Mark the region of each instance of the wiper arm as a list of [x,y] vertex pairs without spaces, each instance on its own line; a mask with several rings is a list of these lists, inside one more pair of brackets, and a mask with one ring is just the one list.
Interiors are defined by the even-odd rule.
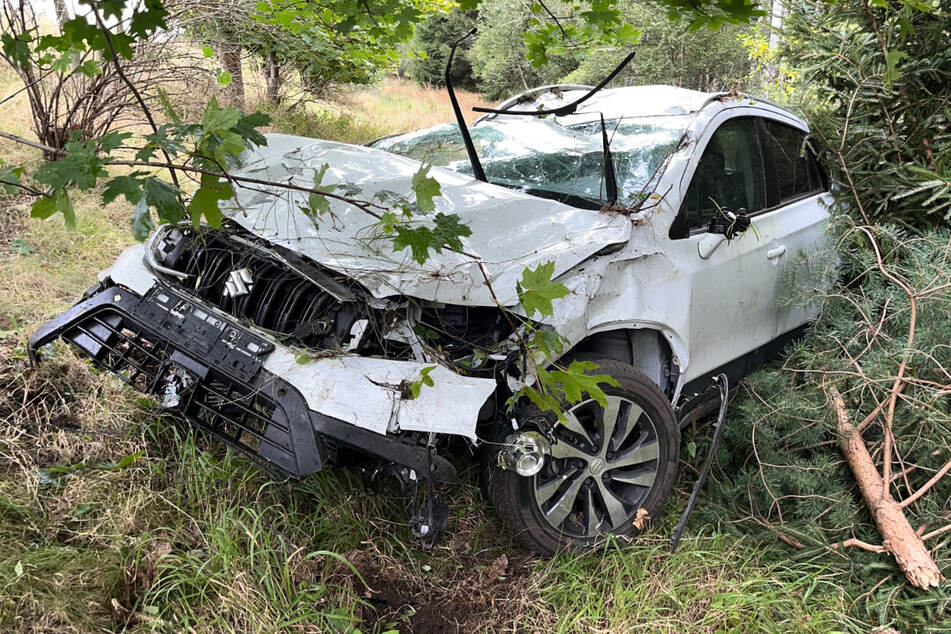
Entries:
[[608,206],[613,207],[616,203],[618,199],[618,186],[611,152],[603,114],[602,112],[600,119],[602,138],[603,162],[603,174],[607,197]]
[[445,81],[451,103],[463,141],[475,178],[484,182],[488,182],[483,167],[475,149],[473,142],[453,88],[451,78],[451,67],[455,51],[458,45],[478,31],[475,27],[452,45],[445,70]]
[[[517,103],[505,109],[496,109],[481,107],[474,107],[473,111],[482,113],[515,115],[534,116],[550,115],[563,116],[575,113],[580,105],[602,89],[621,72],[626,65],[634,58],[636,52],[631,52],[616,68],[597,85],[579,99],[569,104],[550,110],[511,110]],[[466,37],[476,31],[474,28]],[[447,69],[447,81],[448,79],[448,67]],[[452,50],[456,49],[454,45]]]

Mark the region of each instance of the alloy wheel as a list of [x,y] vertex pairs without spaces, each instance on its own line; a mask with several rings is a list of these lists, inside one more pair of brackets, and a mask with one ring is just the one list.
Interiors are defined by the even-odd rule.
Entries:
[[653,421],[636,402],[620,396],[608,395],[606,408],[593,399],[575,405],[563,414],[563,421],[555,426],[551,455],[544,469],[534,477],[533,490],[536,504],[548,523],[561,532],[574,537],[589,538],[617,530],[631,521],[657,479],[659,451],[658,436]]

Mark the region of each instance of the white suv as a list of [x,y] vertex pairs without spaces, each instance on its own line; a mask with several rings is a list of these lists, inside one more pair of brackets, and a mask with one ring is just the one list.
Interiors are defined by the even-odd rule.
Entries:
[[[236,174],[308,187],[324,164],[323,183],[350,183],[367,199],[382,191],[409,195],[421,161],[435,165],[429,173],[442,185],[435,212],[456,215],[472,229],[460,252],[442,251],[419,266],[408,251],[394,252],[365,211],[337,200],[319,218],[307,213],[307,192],[244,186],[225,208],[225,228],[162,226],[147,243],[127,249],[80,303],[32,336],[31,351],[59,336],[184,418],[265,463],[299,478],[329,463],[357,465],[369,475],[391,472],[408,484],[456,479],[445,451],[454,437],[484,447],[487,488],[498,511],[529,547],[547,554],[566,544],[595,544],[606,533],[634,534],[658,511],[672,487],[679,456],[680,422],[700,405],[713,375],[723,372],[736,381],[761,364],[778,345],[814,316],[809,310],[779,302],[784,279],[812,255],[823,251],[829,185],[808,142],[804,121],[774,104],[732,94],[706,94],[662,85],[599,90],[570,114],[529,116],[487,115],[470,127],[471,138],[487,182],[480,182],[457,125],[446,125],[379,140],[367,147],[270,134],[267,146],[249,152]],[[590,399],[565,407],[561,422],[523,402],[505,404],[526,378],[512,330],[499,304],[519,315],[517,284],[523,271],[550,262],[569,295],[554,301],[554,314],[534,324],[561,334],[567,359],[591,359],[620,386],[606,386],[607,408]],[[588,95],[584,86],[547,86],[510,99],[499,108],[543,113]],[[414,529],[433,538],[445,523],[444,511],[434,503],[413,512]],[[427,373],[433,384],[410,390]]]

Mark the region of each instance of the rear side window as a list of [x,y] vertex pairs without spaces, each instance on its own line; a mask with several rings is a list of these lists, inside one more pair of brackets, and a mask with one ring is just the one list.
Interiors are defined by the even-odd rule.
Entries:
[[670,230],[670,238],[677,239],[685,237],[693,230],[704,229],[709,226],[711,219],[723,210],[740,211],[754,213],[766,207],[764,167],[754,119],[749,117],[729,119],[718,128],[706,146],[689,185],[680,211]]
[[806,134],[798,129],[770,119],[764,119],[763,124],[765,148],[771,156],[778,200],[770,203],[779,204],[825,189],[824,178],[815,156],[806,141]]

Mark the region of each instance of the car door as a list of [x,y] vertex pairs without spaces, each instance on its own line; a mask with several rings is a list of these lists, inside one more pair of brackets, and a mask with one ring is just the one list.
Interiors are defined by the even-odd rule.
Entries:
[[812,289],[822,278],[822,274],[832,261],[832,254],[828,247],[826,232],[829,217],[828,206],[831,201],[827,179],[808,141],[807,132],[777,119],[764,118],[759,121],[761,143],[766,160],[768,196],[775,214],[781,240],[775,248],[783,251],[777,291],[777,305],[776,336],[789,332],[815,318],[817,314],[817,304],[805,305],[802,301],[802,284]]
[[[781,259],[778,218],[768,210],[766,168],[755,117],[736,115],[728,111],[714,117],[708,126],[684,174],[681,207],[670,231],[671,247],[680,251],[677,259],[690,290],[689,341],[690,356],[684,379],[692,380],[743,356],[772,340],[777,330],[777,288]],[[710,221],[727,210],[744,211],[752,217],[753,227],[730,240],[709,231]]]

